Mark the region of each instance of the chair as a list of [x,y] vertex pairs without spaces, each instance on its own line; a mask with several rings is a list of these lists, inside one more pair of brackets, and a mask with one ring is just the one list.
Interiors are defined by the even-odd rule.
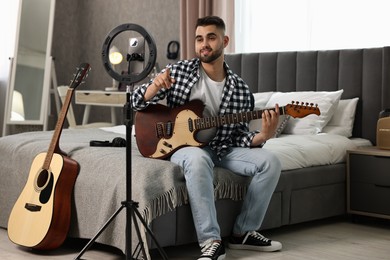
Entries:
[[[67,114],[67,119],[69,126],[70,129],[85,128],[92,128],[107,127],[114,126],[114,124],[113,123],[105,122],[98,122],[85,124],[77,125],[74,114],[72,106],[72,104],[70,104]],[[67,86],[58,86],[57,88],[62,104],[64,103],[67,93],[69,87]]]

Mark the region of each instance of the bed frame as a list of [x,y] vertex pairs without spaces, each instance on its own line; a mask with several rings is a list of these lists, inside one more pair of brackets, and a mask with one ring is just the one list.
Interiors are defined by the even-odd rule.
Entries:
[[[344,89],[342,99],[359,97],[353,132],[353,136],[368,139],[375,145],[376,139],[376,125],[380,111],[390,107],[390,47],[379,48],[288,52],[251,53],[247,54],[232,54],[226,55],[225,59],[231,69],[243,78],[250,87],[253,93],[272,91],[288,92],[293,91],[332,91]],[[279,182],[272,199],[263,224],[262,229],[267,229],[346,214],[346,164],[332,165],[306,168],[297,170],[283,171]],[[169,213],[156,219],[152,223],[154,232],[163,246],[183,244],[197,241],[192,220],[189,205],[184,205]],[[239,213],[241,202],[232,200],[217,200],[216,204],[222,236],[229,236],[235,218]],[[215,171],[225,171],[220,168]]]

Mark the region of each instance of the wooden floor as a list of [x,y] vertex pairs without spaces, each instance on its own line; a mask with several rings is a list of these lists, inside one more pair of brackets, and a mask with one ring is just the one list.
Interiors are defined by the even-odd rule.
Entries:
[[[337,218],[290,226],[262,232],[266,236],[283,243],[283,251],[271,253],[266,253],[232,250],[227,249],[227,254],[226,259],[240,259],[244,260],[255,259],[267,259],[276,260],[280,259],[297,260],[323,259],[342,260],[390,259],[390,221],[385,221],[374,219],[359,218],[352,221],[348,218]],[[6,230],[0,228],[0,259],[20,260],[21,259],[74,259],[83,247],[83,243],[77,240],[67,241],[60,249],[49,252],[43,254],[24,249],[13,244],[8,239]],[[125,258],[121,253],[114,249],[97,245],[95,245],[83,255],[81,259],[93,259],[116,260]],[[196,259],[199,255],[199,250],[197,244],[192,244],[184,246],[164,249],[170,259]],[[152,259],[161,259],[157,251],[151,251]]]

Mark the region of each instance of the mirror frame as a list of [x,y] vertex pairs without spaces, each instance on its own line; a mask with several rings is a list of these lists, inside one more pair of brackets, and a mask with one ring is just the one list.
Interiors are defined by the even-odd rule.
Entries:
[[20,34],[21,19],[22,7],[24,0],[20,0],[19,4],[17,25],[14,56],[10,76],[9,85],[7,89],[7,96],[4,121],[3,134],[4,136],[6,132],[7,125],[43,125],[43,130],[47,130],[47,125],[48,117],[47,112],[49,99],[50,97],[49,95],[51,83],[52,65],[53,59],[51,55],[54,22],[55,8],[55,0],[50,0],[49,18],[48,25],[48,31],[46,45],[46,51],[45,58],[43,82],[42,91],[42,96],[40,108],[39,119],[21,120],[22,121],[11,120],[12,105],[13,93],[15,89],[16,69],[17,63]]

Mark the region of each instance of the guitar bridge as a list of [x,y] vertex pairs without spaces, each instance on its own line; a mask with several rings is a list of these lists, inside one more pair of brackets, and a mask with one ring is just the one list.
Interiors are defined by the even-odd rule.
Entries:
[[41,206],[29,203],[26,203],[25,206],[26,209],[33,212],[36,212],[41,210]]

